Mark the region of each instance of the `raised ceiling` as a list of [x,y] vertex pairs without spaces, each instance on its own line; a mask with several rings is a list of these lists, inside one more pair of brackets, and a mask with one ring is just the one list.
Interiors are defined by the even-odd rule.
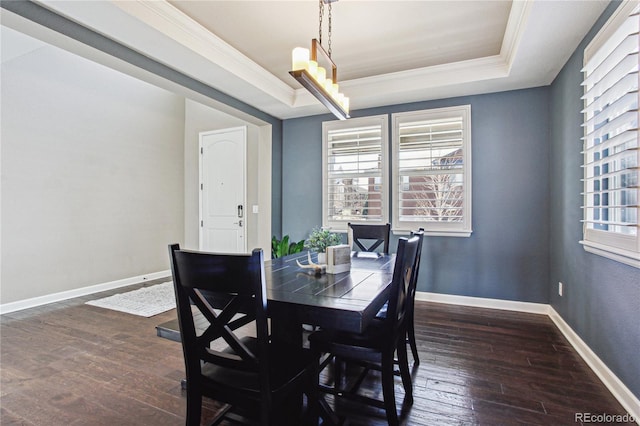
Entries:
[[[351,98],[351,110],[417,101],[549,85],[609,2],[596,0],[476,1],[409,1],[341,0],[332,4],[332,57],[337,64],[341,91]],[[322,105],[296,83],[288,74],[291,49],[297,46],[308,47],[312,38],[318,37],[318,1],[65,1],[43,0],[42,4],[51,9],[183,73],[270,114],[283,119],[327,112]],[[326,23],[328,10],[325,10],[324,44],[326,48]]]
[[[427,1],[359,1],[341,0],[332,4],[332,57],[339,66],[340,80],[350,80],[498,55],[500,51],[511,8],[510,1],[465,1],[449,2]],[[291,50],[297,46],[309,47],[311,39],[319,37],[319,4],[313,1],[264,1],[260,2],[252,1],[169,1],[172,5],[292,87],[300,87],[289,74]],[[328,49],[328,6],[325,6],[323,25],[323,46]]]

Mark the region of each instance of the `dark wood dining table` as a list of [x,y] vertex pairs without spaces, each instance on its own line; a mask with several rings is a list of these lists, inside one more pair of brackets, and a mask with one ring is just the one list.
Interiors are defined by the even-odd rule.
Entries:
[[[303,345],[302,323],[338,331],[362,332],[370,323],[387,300],[394,267],[395,255],[387,255],[375,253],[355,252],[351,254],[351,271],[335,274],[327,274],[317,275],[308,269],[299,268],[295,260],[307,264],[307,252],[265,261],[265,269],[269,315],[272,322],[272,332],[280,338]],[[176,319],[156,326],[158,336],[180,341],[178,321]],[[315,254],[312,259],[316,261]]]

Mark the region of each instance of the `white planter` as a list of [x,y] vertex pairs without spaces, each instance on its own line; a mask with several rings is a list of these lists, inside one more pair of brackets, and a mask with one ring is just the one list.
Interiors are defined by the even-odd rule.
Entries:
[[325,264],[327,263],[326,252],[322,253],[318,253],[318,264]]

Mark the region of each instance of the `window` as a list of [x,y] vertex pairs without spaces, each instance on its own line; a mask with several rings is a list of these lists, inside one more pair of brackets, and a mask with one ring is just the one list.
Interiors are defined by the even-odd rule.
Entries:
[[426,235],[471,236],[471,138],[470,105],[455,107],[393,114],[393,180],[394,184],[393,199],[393,229],[397,231],[409,231],[424,227]]
[[587,47],[584,54],[584,152],[584,194],[583,245],[584,249],[640,268],[640,239],[638,235],[639,201],[638,167],[640,156],[638,137],[638,55],[640,21],[637,2],[624,2]]
[[338,230],[346,230],[349,222],[388,223],[388,175],[387,171],[388,133],[387,115],[339,121],[323,122],[323,226]]

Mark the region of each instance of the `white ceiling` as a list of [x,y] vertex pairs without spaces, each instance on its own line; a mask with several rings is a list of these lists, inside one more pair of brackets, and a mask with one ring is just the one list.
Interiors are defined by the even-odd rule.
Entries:
[[[341,91],[351,98],[351,110],[385,105],[549,85],[609,2],[600,0],[472,1],[425,1],[341,0],[332,4],[332,57],[337,66]],[[73,1],[43,0],[45,6],[265,112],[282,119],[328,112],[319,102],[298,85],[288,73],[292,48],[298,46],[309,47],[311,39],[318,36],[318,2],[313,0],[297,1]],[[324,44],[326,49],[328,8],[325,8]]]

